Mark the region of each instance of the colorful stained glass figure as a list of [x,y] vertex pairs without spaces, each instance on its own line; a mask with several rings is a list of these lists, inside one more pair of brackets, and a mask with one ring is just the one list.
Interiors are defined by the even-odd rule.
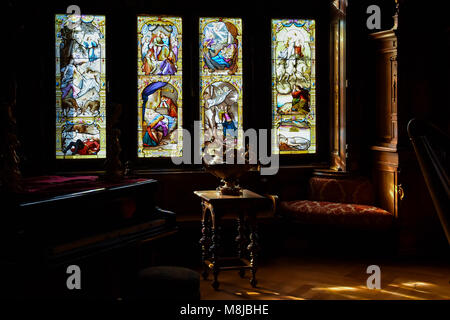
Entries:
[[106,110],[105,25],[105,16],[75,15],[57,14],[55,18],[55,39],[56,75],[56,159],[106,158]]
[[238,18],[200,18],[199,38],[200,42],[200,92],[201,144],[204,153],[222,157],[225,148],[239,149],[243,147],[242,102],[243,89],[242,70],[242,20]]
[[182,17],[137,16],[138,56],[138,157],[177,157],[182,156],[182,32]]
[[316,84],[315,61],[315,20],[290,20],[272,20],[272,104],[273,108],[272,119],[273,134],[272,139],[272,152],[282,154],[300,154],[316,152]]

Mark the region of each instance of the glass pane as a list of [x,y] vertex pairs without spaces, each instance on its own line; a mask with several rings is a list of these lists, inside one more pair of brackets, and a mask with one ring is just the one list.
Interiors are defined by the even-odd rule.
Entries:
[[138,74],[138,157],[177,157],[182,156],[182,36],[182,17],[137,16]]
[[200,18],[199,38],[200,42],[200,91],[201,145],[205,153],[222,157],[224,148],[239,148],[243,147],[242,99],[243,95],[242,62],[242,20],[238,18]]
[[57,14],[55,20],[56,94],[56,159],[106,158],[106,109],[105,50],[105,17],[88,15],[77,16],[73,15]]
[[285,20],[272,20],[272,125],[274,133],[272,137],[272,152],[282,154],[293,154],[316,153],[316,87],[315,58],[315,20]]

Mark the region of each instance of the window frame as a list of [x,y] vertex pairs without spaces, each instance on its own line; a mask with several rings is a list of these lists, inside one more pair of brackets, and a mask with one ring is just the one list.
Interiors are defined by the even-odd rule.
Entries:
[[272,69],[271,48],[272,44],[271,31],[271,23],[273,19],[292,19],[315,20],[316,28],[315,32],[316,34],[316,152],[312,154],[279,154],[280,167],[298,167],[303,166],[320,168],[330,163],[330,149],[329,134],[331,134],[330,127],[332,116],[330,106],[330,99],[332,87],[331,81],[325,81],[329,79],[328,73],[332,71],[329,67],[330,49],[329,45],[331,38],[328,28],[331,24],[328,17],[328,11],[324,12],[306,13],[302,15],[283,14],[283,12],[275,12],[267,16],[267,23],[269,31],[267,37],[267,42],[269,46],[268,66],[268,70],[270,77],[267,88],[270,98],[270,109],[269,118],[267,129],[272,129],[272,113],[273,109],[272,102],[272,87],[271,83]]
[[[184,29],[185,25],[183,17],[179,15],[161,14],[136,14],[136,27],[135,31],[138,31],[137,24],[138,26],[138,17],[158,17],[163,19],[165,18],[181,18],[182,30],[182,39],[181,37],[182,45],[182,51],[181,68],[182,72],[181,77],[182,84],[181,85],[182,90],[181,91],[182,107],[181,128],[178,129],[184,129],[185,124],[184,120],[185,112],[185,100],[184,102],[185,94],[184,92],[185,88],[185,76],[184,67],[185,63],[184,52],[185,48],[184,37]],[[138,154],[139,145],[138,130],[138,110],[141,106],[140,107],[138,103],[139,99],[138,97],[140,93],[136,97],[136,105],[135,103],[136,111],[136,144],[135,148],[136,154],[136,161],[141,160],[141,161],[159,159],[171,159],[171,157],[139,157]],[[138,52],[139,48],[136,48],[136,65],[136,88],[138,88],[139,78],[139,71]],[[136,46],[138,43],[136,37]],[[182,142],[184,145],[184,136]],[[183,145],[182,147],[182,153],[183,151]],[[138,33],[135,34],[138,36]]]
[[[329,28],[331,24],[328,9],[317,12],[311,9],[303,14],[293,15],[277,8],[272,10],[269,16],[256,15],[242,10],[224,11],[202,9],[194,13],[183,13],[183,9],[173,10],[151,9],[144,10],[138,7],[133,9],[126,21],[134,20],[132,27],[128,26],[125,30],[135,30],[130,40],[125,43],[135,45],[130,49],[121,49],[120,53],[113,50],[116,45],[114,40],[125,37],[114,36],[113,32],[119,28],[118,13],[111,14],[111,9],[102,10],[88,10],[92,14],[104,15],[106,19],[106,49],[107,115],[110,111],[109,106],[116,101],[126,101],[118,127],[121,131],[122,164],[130,163],[132,168],[138,171],[154,171],[204,170],[202,164],[188,164],[174,165],[170,158],[138,158],[137,153],[138,144],[137,137],[137,72],[138,68],[136,44],[137,17],[141,15],[181,17],[183,30],[183,57],[182,61],[183,101],[183,129],[188,129],[193,140],[193,120],[199,120],[199,76],[199,17],[225,17],[241,18],[243,29],[242,37],[243,93],[243,128],[267,129],[269,134],[272,127],[272,101],[271,74],[272,70],[271,51],[271,20],[279,18],[288,19],[314,19],[316,23],[316,112],[317,116],[316,135],[316,154],[280,155],[280,167],[323,166],[330,163],[330,142],[328,136],[332,134],[330,128],[331,116],[330,99],[332,86],[328,75],[331,71],[329,61],[331,35]],[[114,66],[115,57],[127,50],[133,52],[126,57],[134,57],[134,70],[126,72],[126,78],[133,74],[134,91],[130,88],[118,98],[116,91],[120,79],[114,77],[114,73],[121,68]],[[105,159],[53,159],[56,172],[103,172],[103,163]],[[256,62],[257,50],[261,50],[263,54],[257,61],[265,61],[263,68]],[[251,116],[254,112],[263,112],[257,119]],[[268,144],[271,153],[271,135],[268,134]],[[65,10],[54,10],[53,15],[58,14]],[[194,149],[191,145],[191,160],[193,160]],[[264,99],[255,97],[259,93]],[[54,38],[50,45],[54,48]],[[54,22],[51,26],[54,35]],[[255,37],[258,32],[263,34]],[[54,135],[51,140],[55,141]]]
[[[49,12],[48,18],[52,36],[49,44],[52,54],[48,56],[52,63],[52,72],[51,76],[53,85],[47,88],[52,91],[51,97],[53,102],[49,107],[53,115],[51,119],[52,121],[52,129],[51,146],[53,151],[49,160],[56,173],[84,174],[88,173],[97,174],[104,171],[103,164],[108,157],[107,151],[105,158],[90,158],[60,159],[56,158],[56,125],[56,90],[55,86],[56,74],[56,57],[55,46],[56,42],[55,23],[55,16],[58,15],[66,14],[67,8],[57,8]],[[108,25],[111,18],[111,14],[109,10],[101,10],[94,8],[90,8],[87,13],[81,12],[82,15],[99,15],[105,17],[105,50],[106,54],[105,65],[106,75],[105,73],[106,91],[106,106],[105,111],[107,124],[110,116],[110,108],[108,107],[111,103],[110,96],[110,72],[112,69],[111,56],[113,52],[111,40],[112,33]],[[105,134],[105,141],[107,138],[108,130],[106,127]],[[106,149],[108,142],[106,140]]]

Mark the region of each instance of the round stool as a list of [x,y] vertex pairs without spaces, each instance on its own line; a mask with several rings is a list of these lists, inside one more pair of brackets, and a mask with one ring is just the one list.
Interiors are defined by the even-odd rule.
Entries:
[[179,300],[200,300],[200,275],[196,272],[187,268],[172,266],[157,266],[155,267],[151,267],[141,270],[138,274],[136,288],[136,298],[140,299]]

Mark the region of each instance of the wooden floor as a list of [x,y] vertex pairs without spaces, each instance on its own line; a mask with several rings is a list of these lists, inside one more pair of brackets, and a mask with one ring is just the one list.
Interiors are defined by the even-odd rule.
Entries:
[[[258,288],[252,288],[249,283],[249,273],[247,272],[245,279],[241,279],[236,271],[227,271],[219,274],[220,288],[216,292],[211,285],[212,274],[208,280],[201,280],[201,291],[202,299],[209,300],[271,300],[275,299],[288,300],[302,300],[306,299],[323,300],[335,299],[382,300],[437,300],[450,300],[450,265],[445,264],[437,265],[433,263],[403,262],[356,261],[310,258],[295,258],[281,257],[261,265],[257,272]],[[367,288],[366,283],[369,276],[365,271],[370,264],[379,264],[381,271],[381,290],[372,290]]]

